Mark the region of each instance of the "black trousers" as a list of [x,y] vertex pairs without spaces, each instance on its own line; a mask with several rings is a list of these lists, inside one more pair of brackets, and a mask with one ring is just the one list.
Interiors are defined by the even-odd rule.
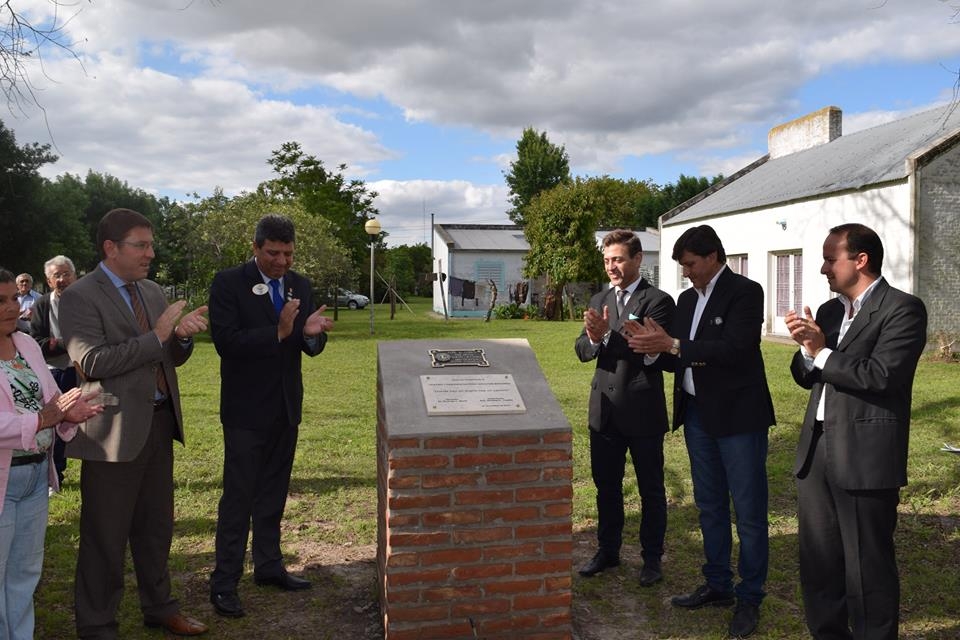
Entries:
[[104,462],[84,460],[81,465],[81,496],[80,535],[75,586],[75,611],[78,636],[84,639],[113,640],[119,637],[116,616],[124,588],[124,561],[128,541],[136,574],[141,609],[146,620],[157,621],[179,611],[179,603],[172,597],[168,562],[173,530],[173,437],[176,420],[168,403],[154,414],[150,435],[139,455],[131,462]]
[[216,536],[216,565],[210,580],[211,593],[235,591],[242,574],[247,542],[252,523],[252,553],[255,576],[267,578],[276,576],[285,571],[280,546],[280,527],[288,491],[299,428],[283,422],[268,429],[250,429],[224,428],[224,453],[223,492],[219,503]]
[[625,473],[626,454],[629,450],[637,480],[641,503],[640,543],[643,559],[658,561],[663,553],[667,518],[666,494],[664,484],[664,459],[663,448],[664,434],[627,436],[614,429],[609,429],[603,432],[590,431],[590,450],[592,475],[597,491],[598,526],[597,532],[599,547],[614,555],[618,555],[621,546],[624,522],[623,481]]
[[825,444],[821,431],[816,434],[811,455],[798,481],[800,575],[807,624],[814,640],[897,640],[898,632],[900,587],[894,545],[899,489],[853,491],[840,488],[831,481],[825,469]]

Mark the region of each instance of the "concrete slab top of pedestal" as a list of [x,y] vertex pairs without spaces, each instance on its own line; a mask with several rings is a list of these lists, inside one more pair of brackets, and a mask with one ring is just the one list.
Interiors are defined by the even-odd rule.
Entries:
[[[519,431],[570,431],[570,426],[544,376],[533,351],[525,339],[489,339],[485,340],[416,340],[386,341],[378,344],[378,396],[386,433],[389,437],[404,436]],[[419,376],[461,375],[466,374],[511,374],[527,410],[523,413],[449,416],[428,415]],[[468,366],[436,368],[432,366],[431,349],[452,350],[482,349],[489,367]]]

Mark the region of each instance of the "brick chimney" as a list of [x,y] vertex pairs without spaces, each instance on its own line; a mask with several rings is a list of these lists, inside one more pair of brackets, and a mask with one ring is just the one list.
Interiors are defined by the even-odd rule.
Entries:
[[838,107],[829,106],[773,128],[768,132],[768,151],[771,159],[781,157],[830,142],[842,135],[842,112]]

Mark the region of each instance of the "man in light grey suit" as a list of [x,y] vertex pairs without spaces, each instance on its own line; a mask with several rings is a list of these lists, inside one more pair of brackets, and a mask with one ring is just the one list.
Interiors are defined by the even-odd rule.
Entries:
[[78,368],[84,393],[99,392],[104,412],[80,425],[76,438],[67,448],[67,456],[82,459],[80,539],[75,587],[76,626],[79,638],[115,639],[119,636],[116,615],[123,591],[125,550],[129,540],[145,624],[179,635],[198,635],[208,630],[205,624],[182,614],[171,592],[168,559],[173,527],[173,439],[183,442],[183,425],[175,367],[185,362],[192,353],[192,335],[206,328],[205,306],[183,315],[184,301],[168,304],[160,286],[146,278],[154,255],[152,225],[147,218],[130,209],[114,209],[104,216],[98,226],[97,239],[102,259],[97,268],[64,291],[60,304],[61,328],[70,358]]
[[884,248],[876,232],[861,224],[845,224],[832,228],[824,243],[822,272],[838,297],[821,305],[814,320],[807,306],[803,317],[791,311],[785,319],[792,337],[801,347],[792,360],[791,371],[798,385],[812,390],[800,436],[795,469],[798,480],[800,571],[807,626],[816,640],[897,640],[900,585],[894,544],[899,488],[907,484],[907,462],[912,386],[918,361],[926,343],[927,312],[921,299],[891,287],[881,275]]

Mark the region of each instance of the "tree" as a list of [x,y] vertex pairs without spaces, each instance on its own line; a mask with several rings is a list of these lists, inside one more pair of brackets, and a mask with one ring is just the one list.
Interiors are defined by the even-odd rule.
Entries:
[[598,217],[598,226],[613,228],[641,228],[647,226],[656,226],[656,222],[649,224],[639,214],[649,202],[657,198],[658,192],[657,186],[649,182],[632,179],[626,181],[605,176],[586,179],[582,186],[591,191],[599,206]]
[[[363,180],[347,180],[344,175],[348,165],[340,164],[335,172],[328,171],[321,160],[305,153],[298,142],[285,142],[279,150],[273,151],[269,162],[278,177],[260,184],[257,192],[278,201],[298,201],[307,213],[325,218],[330,222],[332,233],[349,252],[355,268],[359,271],[367,264],[370,239],[364,229],[365,222],[377,215],[378,210],[372,205],[378,193],[368,190]],[[382,237],[379,241],[382,248]]]
[[524,259],[524,276],[532,278],[546,275],[547,285],[545,308],[548,319],[560,319],[562,315],[561,292],[565,283],[596,280],[603,276],[602,263],[596,245],[595,234],[601,214],[607,205],[601,196],[603,190],[594,183],[578,179],[571,183],[561,185],[537,195],[526,209],[526,225],[523,232],[531,248]]
[[52,234],[50,215],[41,207],[40,196],[44,182],[38,171],[42,165],[56,161],[57,157],[50,152],[50,146],[33,143],[18,147],[14,133],[0,122],[0,175],[4,176],[0,183],[0,264],[15,271],[28,271],[36,277],[42,273],[43,262],[53,254],[49,253]]
[[384,276],[388,281],[393,279],[396,290],[402,295],[421,295],[422,284],[425,280],[425,276],[431,272],[432,257],[430,247],[423,242],[412,246],[403,245],[386,250],[384,265]]
[[65,255],[71,258],[79,269],[83,265],[95,264],[99,258],[98,251],[90,239],[90,233],[84,218],[89,202],[84,183],[77,177],[70,174],[64,174],[51,181],[45,181],[39,195],[40,207],[45,213],[46,223],[49,233],[48,243],[45,249],[44,260],[56,255]]
[[516,146],[517,152],[517,160],[511,162],[509,171],[504,173],[505,180],[510,189],[510,202],[513,208],[506,213],[516,225],[526,226],[526,210],[536,195],[544,191],[570,182],[569,159],[563,146],[558,147],[549,141],[545,132],[539,133],[532,128],[525,128]]
[[654,191],[654,198],[642,201],[637,213],[638,226],[646,226],[653,227],[657,226],[659,217],[676,206],[683,203],[724,179],[721,174],[709,179],[705,177],[694,177],[681,174],[676,183],[668,183],[662,186],[653,185]]
[[288,216],[296,225],[296,248],[294,269],[312,281],[315,288],[326,286],[349,268],[349,256],[342,244],[333,236],[331,223],[327,219],[308,213],[300,203],[293,201],[281,202],[258,193],[246,193],[227,200],[219,188],[211,197],[183,205],[193,230],[186,250],[191,257],[188,285],[194,295],[204,298],[215,273],[222,269],[234,266],[250,259],[254,230],[259,219],[268,212]]

